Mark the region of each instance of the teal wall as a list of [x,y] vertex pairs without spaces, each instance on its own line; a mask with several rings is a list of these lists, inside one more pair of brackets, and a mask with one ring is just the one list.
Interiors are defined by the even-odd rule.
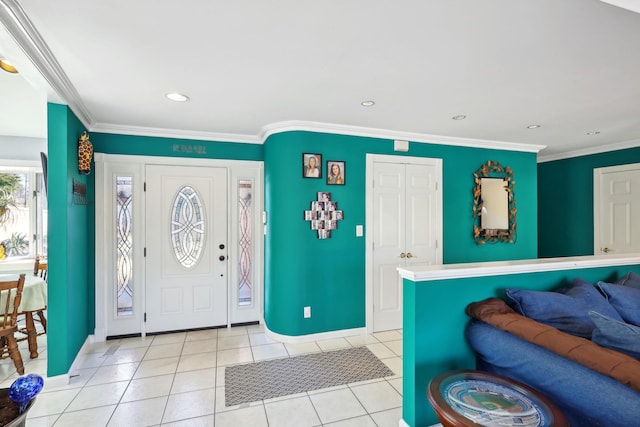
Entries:
[[614,281],[630,271],[640,273],[640,264],[631,266],[588,268],[564,271],[558,271],[429,281],[415,283],[409,280],[404,279],[403,382],[403,420],[413,427],[433,425],[439,422],[428,401],[426,392],[429,382],[436,376],[449,370],[475,369],[475,358],[464,337],[464,330],[469,320],[464,311],[469,303],[492,297],[504,297],[505,288],[520,288],[534,290],[551,290],[567,284],[577,276],[594,283],[599,280]]
[[548,257],[593,255],[594,232],[593,197],[593,172],[594,168],[613,166],[640,162],[640,147],[542,163],[538,164],[538,231],[539,257]]
[[[407,153],[394,153],[392,140],[298,131],[273,134],[262,144],[219,142],[95,133],[90,133],[95,152],[114,154],[265,161],[265,209],[268,214],[267,234],[265,238],[265,319],[269,328],[276,333],[293,336],[365,327],[365,238],[355,236],[355,224],[365,224],[365,172],[366,153],[438,158],[443,159],[443,260],[447,263],[535,258],[537,253],[537,185],[536,154],[411,142]],[[515,244],[498,243],[477,246],[472,237],[472,174],[489,159],[514,169],[518,234]],[[94,220],[93,207],[71,205],[70,191],[56,195],[61,201],[50,207],[53,216],[64,215],[57,223],[69,224],[67,231],[75,247],[91,249],[83,252],[87,279],[80,282],[87,287],[84,293],[88,327],[74,339],[81,344],[93,330],[94,308],[93,258]],[[56,139],[50,138],[50,169],[61,175],[57,179],[67,184],[77,176],[75,159],[77,139],[83,129],[66,107],[51,106],[51,134],[60,134]],[[315,198],[318,191],[330,191],[346,216],[330,239],[318,240],[302,213]],[[346,161],[346,186],[327,186],[324,179],[302,179],[302,152],[322,153],[324,160]],[[82,234],[71,234],[78,230],[70,215],[81,215]],[[312,319],[302,319],[303,306],[312,306]],[[80,178],[86,181],[92,195],[94,191],[93,175]],[[53,311],[65,312],[67,305],[60,306],[52,299]],[[69,359],[60,366],[68,368]],[[61,277],[73,274],[67,271]]]
[[95,152],[111,154],[177,157],[223,159],[244,160],[261,161],[263,157],[263,144],[220,142],[157,137],[137,136],[102,133],[91,133],[91,139]]
[[93,200],[93,175],[87,176],[80,175],[77,170],[77,146],[78,138],[85,129],[66,105],[48,104],[48,194],[49,218],[48,250],[49,265],[48,288],[48,322],[47,339],[49,351],[47,357],[47,375],[53,376],[67,373],[77,354],[88,336],[93,333],[95,316],[94,271],[94,206],[73,204],[72,183],[74,179],[86,185],[88,199]]
[[[265,238],[265,320],[270,330],[280,334],[294,336],[361,327],[365,327],[365,237],[355,237],[355,225],[365,223],[366,153],[438,158],[443,159],[443,263],[467,262],[537,258],[537,185],[536,154],[508,151],[449,146],[411,142],[407,153],[393,152],[393,140],[299,131],[272,135],[264,143],[265,174],[265,209],[268,214],[267,234]],[[518,235],[515,244],[499,244],[476,245],[472,236],[473,173],[488,160],[495,160],[514,169]],[[302,215],[319,191],[330,191],[344,217],[330,239],[320,240]],[[323,157],[323,179],[302,178],[302,153],[320,153]],[[326,179],[326,160],[346,161],[346,186],[327,186]],[[312,318],[304,319],[302,315],[304,306],[312,306]]]
[[[49,242],[48,319],[49,325],[47,337],[49,350],[47,374],[51,376],[66,374],[88,336],[94,333],[95,321],[95,204],[79,205],[73,203],[72,184],[74,179],[86,185],[88,200],[93,201],[95,192],[94,174],[80,175],[77,170],[77,141],[85,128],[66,105],[48,104],[48,170]],[[90,133],[95,152],[114,154],[231,159],[244,160],[262,160],[262,144],[253,144],[199,141],[94,133]]]

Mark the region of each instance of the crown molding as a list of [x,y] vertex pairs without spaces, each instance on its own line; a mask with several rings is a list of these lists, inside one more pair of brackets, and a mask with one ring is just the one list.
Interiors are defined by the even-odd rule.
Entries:
[[377,138],[393,140],[397,139],[408,140],[414,142],[491,149],[526,152],[538,152],[546,146],[499,141],[451,137],[416,133],[402,132],[381,129],[306,121],[284,121],[271,124],[263,127],[258,135],[207,132],[117,125],[117,124],[96,123],[90,127],[90,131],[95,132],[143,136],[164,137],[182,139],[245,143],[264,143],[269,136],[284,132],[301,131]]
[[547,146],[541,145],[525,144],[512,142],[465,138],[407,132],[403,132],[384,129],[306,121],[284,121],[271,124],[263,127],[259,136],[262,141],[274,134],[291,131],[304,131],[335,134],[396,140],[408,140],[412,142],[479,148],[539,153],[538,152]]
[[636,139],[617,143],[604,145],[583,149],[566,152],[545,156],[538,156],[538,163],[542,163],[546,162],[590,155],[633,148],[640,147],[640,139]]
[[13,0],[0,0],[0,20],[35,67],[57,95],[61,97],[82,123],[89,129],[92,122],[91,114],[82,101],[77,91],[42,37],[17,1]]
[[222,133],[199,131],[181,130],[162,128],[157,128],[100,123],[95,123],[90,127],[89,131],[103,133],[155,137],[181,139],[211,141],[223,142],[246,143],[261,144],[263,141],[258,137],[254,135],[244,134]]

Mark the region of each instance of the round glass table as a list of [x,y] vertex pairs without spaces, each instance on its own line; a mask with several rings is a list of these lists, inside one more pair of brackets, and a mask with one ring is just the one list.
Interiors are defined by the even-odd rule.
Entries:
[[429,401],[444,427],[474,427],[478,426],[495,427],[517,426],[522,427],[560,427],[569,425],[565,417],[551,401],[535,390],[523,384],[508,378],[487,372],[475,371],[454,371],[441,374],[432,380],[429,384],[427,393]]

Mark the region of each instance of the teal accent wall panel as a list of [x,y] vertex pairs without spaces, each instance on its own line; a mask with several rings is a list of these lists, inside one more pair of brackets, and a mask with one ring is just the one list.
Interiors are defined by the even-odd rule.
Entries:
[[593,255],[594,227],[593,170],[597,168],[636,163],[640,163],[640,147],[565,159],[538,164],[538,257],[551,257]]
[[[445,263],[469,262],[535,258],[537,254],[537,181],[536,154],[411,142],[407,153],[393,152],[393,140],[298,131],[270,135],[264,145],[265,177],[265,209],[268,214],[267,234],[265,238],[265,319],[270,330],[280,334],[294,336],[365,327],[365,237],[355,237],[355,225],[365,223],[366,153],[390,155],[443,158],[443,257]],[[495,160],[515,171],[515,190],[518,213],[518,237],[514,245],[504,243],[477,245],[472,235],[473,173],[487,160]],[[320,240],[302,215],[319,191],[330,191],[344,217],[330,239]],[[323,157],[323,179],[302,178],[302,153],[320,153]],[[346,186],[331,186],[326,184],[326,160],[346,161]],[[312,318],[303,319],[304,306],[312,306]]]
[[109,154],[136,155],[174,157],[206,158],[263,161],[263,144],[222,142],[168,138],[100,133],[91,133],[91,140],[94,146],[94,151]]
[[403,420],[413,427],[434,425],[439,422],[428,401],[426,392],[429,382],[436,376],[444,372],[454,370],[475,369],[475,357],[464,336],[464,330],[470,319],[464,311],[469,303],[492,297],[504,298],[504,291],[508,288],[518,288],[543,291],[555,289],[568,284],[574,279],[578,277],[593,283],[600,280],[615,281],[631,270],[640,274],[640,266],[586,268],[573,270],[518,274],[416,282],[403,280],[404,304],[403,356]]
[[47,340],[49,349],[47,375],[53,376],[67,373],[78,352],[88,336],[94,332],[94,210],[90,206],[73,204],[72,183],[74,179],[87,186],[87,199],[93,200],[93,181],[91,177],[80,175],[77,170],[77,141],[84,128],[80,122],[65,105],[48,104],[48,179],[49,233],[48,320]]

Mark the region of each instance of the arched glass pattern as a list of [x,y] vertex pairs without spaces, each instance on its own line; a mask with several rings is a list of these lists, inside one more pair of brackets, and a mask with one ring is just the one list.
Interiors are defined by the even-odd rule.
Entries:
[[116,244],[117,248],[116,261],[116,273],[117,317],[133,315],[133,300],[134,296],[133,289],[133,235],[132,230],[133,220],[133,199],[132,195],[133,185],[133,179],[129,176],[117,176],[116,181]]
[[182,187],[175,196],[171,217],[171,241],[174,254],[178,262],[185,268],[190,269],[197,265],[203,253],[205,244],[205,227],[206,229],[204,210],[201,200],[194,188],[188,185]]
[[238,252],[238,306],[244,306],[252,304],[253,287],[252,280],[252,223],[252,182],[247,180],[241,180],[239,183],[238,204]]

